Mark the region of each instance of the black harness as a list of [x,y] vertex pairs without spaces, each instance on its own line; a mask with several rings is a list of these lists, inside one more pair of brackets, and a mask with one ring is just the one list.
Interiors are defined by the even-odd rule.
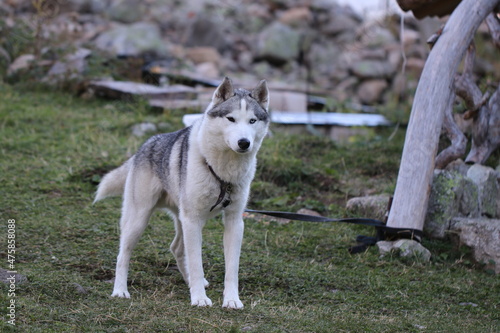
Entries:
[[[210,211],[211,211],[216,207],[222,202],[222,208],[226,208],[231,202],[230,194],[232,190],[232,184],[223,180],[216,174],[211,166],[206,162],[208,168],[212,174],[220,184],[220,193],[216,202],[211,208]],[[224,199],[226,196],[227,193],[227,198],[225,201]]]

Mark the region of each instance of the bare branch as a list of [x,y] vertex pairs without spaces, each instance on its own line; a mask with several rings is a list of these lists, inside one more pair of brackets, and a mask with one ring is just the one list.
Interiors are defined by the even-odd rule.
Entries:
[[435,167],[438,169],[444,169],[448,164],[464,155],[466,151],[467,140],[466,136],[462,132],[456,123],[453,118],[453,113],[454,93],[450,97],[448,105],[445,111],[443,123],[443,129],[446,135],[451,141],[451,145],[447,148],[440,152],[436,158]]
[[486,19],[486,23],[488,27],[493,40],[493,42],[496,46],[496,47],[500,49],[500,22],[499,13],[498,13],[492,12],[494,13],[489,14],[487,18]]
[[466,159],[466,162],[471,163],[484,163],[495,149],[497,149],[500,145],[500,84],[495,92],[491,97],[487,106],[481,107],[478,117],[475,119],[473,128],[471,149]]

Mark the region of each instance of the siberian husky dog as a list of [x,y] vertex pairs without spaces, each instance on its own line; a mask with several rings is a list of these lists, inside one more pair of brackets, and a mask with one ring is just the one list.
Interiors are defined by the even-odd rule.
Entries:
[[238,295],[238,271],[244,224],[242,217],[249,195],[250,185],[256,171],[256,155],[268,130],[270,119],[268,111],[269,95],[266,81],[262,80],[252,92],[242,89],[235,89],[230,79],[225,78],[215,91],[211,102],[201,118],[192,125],[176,132],[156,135],[147,140],[134,155],[121,166],[105,175],[98,187],[94,203],[108,196],[124,195],[120,227],[120,243],[113,291],[111,296],[129,298],[127,279],[131,254],[146,226],[153,211],[158,208],[167,208],[174,220],[176,233],[170,248],[177,262],[178,267],[190,289],[191,304],[195,306],[212,306],[212,301],[207,297],[205,289],[208,285],[202,266],[202,230],[207,220],[222,212],[224,225],[225,286],[222,307],[238,309],[244,307]]

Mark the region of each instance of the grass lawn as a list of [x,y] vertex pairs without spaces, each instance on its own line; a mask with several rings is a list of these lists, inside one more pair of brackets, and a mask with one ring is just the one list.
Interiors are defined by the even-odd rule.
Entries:
[[[358,234],[373,235],[371,228],[348,225],[293,222],[282,224],[265,219],[247,218],[240,270],[241,298],[246,307],[242,310],[222,309],[223,272],[222,225],[218,219],[209,222],[204,232],[204,261],[207,278],[211,283],[207,293],[215,303],[212,308],[194,308],[189,305],[189,292],[168,249],[175,229],[166,215],[155,214],[132,257],[129,279],[131,299],[110,298],[119,233],[120,199],[114,198],[92,205],[96,184],[104,172],[122,163],[147,138],[134,138],[129,127],[141,121],[164,123],[173,130],[181,127],[179,114],[151,114],[143,104],[78,98],[69,94],[38,88],[14,87],[0,84],[0,212],[2,231],[0,235],[0,268],[9,269],[7,220],[16,220],[15,270],[27,277],[28,282],[16,285],[15,296],[10,298],[8,285],[0,283],[0,332],[347,332],[500,332],[500,277],[487,272],[471,261],[467,249],[454,247],[447,242],[425,240],[424,244],[433,254],[432,262],[426,263],[390,257],[380,258],[375,247],[362,254],[350,255],[347,251]],[[345,200],[355,195],[393,192],[404,132],[388,142],[389,133],[374,132],[369,141],[361,139],[349,144],[336,144],[324,138],[288,136],[278,133],[267,139],[259,155],[260,162],[250,207],[296,211],[304,206],[334,217],[344,216]],[[15,327],[8,324],[9,301],[15,301]]]

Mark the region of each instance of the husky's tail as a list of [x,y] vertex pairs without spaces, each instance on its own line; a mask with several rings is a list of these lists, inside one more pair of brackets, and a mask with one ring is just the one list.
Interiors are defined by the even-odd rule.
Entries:
[[114,196],[118,196],[123,195],[126,179],[133,159],[129,159],[121,166],[111,171],[105,175],[99,184],[98,187],[95,198],[93,203],[108,197]]

